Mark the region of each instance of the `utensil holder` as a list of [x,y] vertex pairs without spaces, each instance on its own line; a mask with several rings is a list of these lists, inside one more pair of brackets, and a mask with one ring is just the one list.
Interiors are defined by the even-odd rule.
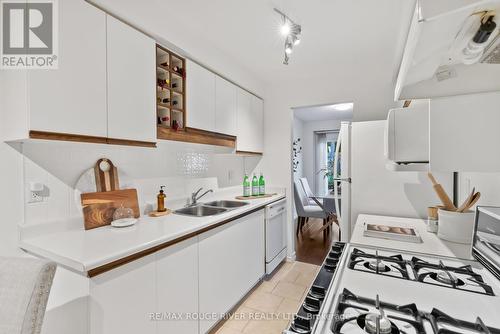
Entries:
[[457,243],[466,244],[470,244],[472,240],[474,221],[474,212],[470,211],[461,213],[439,209],[438,214],[439,219],[438,236],[441,239]]

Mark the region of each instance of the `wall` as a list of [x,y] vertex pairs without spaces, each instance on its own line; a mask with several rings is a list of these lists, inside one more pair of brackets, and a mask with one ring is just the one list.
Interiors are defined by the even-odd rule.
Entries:
[[[359,213],[407,217],[427,217],[427,207],[440,203],[425,172],[398,172],[390,171],[385,167],[386,161],[384,154],[384,120],[375,122],[358,122],[352,124],[351,161],[351,175],[352,179],[351,192],[351,223],[355,222]],[[452,194],[452,173],[434,173],[434,175],[450,195]]]
[[310,186],[313,191],[316,191],[317,187],[316,182],[316,174],[319,168],[318,164],[315,160],[316,158],[315,149],[316,151],[315,138],[315,131],[332,130],[336,130],[340,129],[341,121],[337,120],[330,120],[328,121],[312,121],[304,122],[304,131],[303,129],[304,136],[303,149],[304,171],[304,175],[307,179]]
[[[294,180],[299,180],[303,175],[304,171],[304,161],[303,157],[304,151],[304,131],[303,133],[304,122],[296,117],[293,120],[293,141],[300,139],[297,146],[297,155],[295,159],[298,163],[296,170],[293,174]],[[292,156],[294,153],[292,151]],[[293,155],[292,158],[293,160]]]
[[475,186],[475,190],[481,192],[481,197],[476,205],[496,206],[500,206],[500,173],[476,173],[464,172],[459,174],[459,199],[460,204],[466,199]]
[[79,204],[79,193],[75,190],[77,182],[82,174],[91,168],[99,158],[106,157],[112,160],[120,172],[120,185],[139,188],[139,199],[144,209],[146,203],[154,203],[159,186],[166,183],[165,193],[169,199],[184,196],[193,191],[199,185],[191,180],[213,177],[217,179],[210,186],[226,187],[240,184],[244,174],[245,163],[247,159],[247,168],[251,168],[255,165],[247,158],[228,153],[228,149],[213,146],[175,142],[159,142],[157,149],[105,145],[53,142],[30,142],[22,144],[22,153],[24,157],[25,197],[29,198],[29,182],[42,182],[45,186],[43,203],[26,203],[25,224],[35,224],[56,221],[81,215]]

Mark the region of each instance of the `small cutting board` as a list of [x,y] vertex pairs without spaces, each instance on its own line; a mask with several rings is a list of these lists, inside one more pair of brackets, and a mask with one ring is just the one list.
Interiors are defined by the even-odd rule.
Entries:
[[136,189],[126,189],[120,190],[103,192],[85,193],[81,194],[81,201],[83,210],[85,230],[87,230],[111,224],[113,218],[114,211],[122,205],[133,210],[135,218],[139,218],[140,214]]
[[265,198],[271,197],[277,195],[277,193],[271,193],[273,194],[269,194],[254,196],[247,196],[249,197],[241,196],[236,196],[235,199],[242,200],[256,199]]
[[119,190],[119,186],[118,171],[116,167],[112,162],[112,161],[106,158],[100,158],[96,163],[94,167],[95,179],[97,192],[103,192]]

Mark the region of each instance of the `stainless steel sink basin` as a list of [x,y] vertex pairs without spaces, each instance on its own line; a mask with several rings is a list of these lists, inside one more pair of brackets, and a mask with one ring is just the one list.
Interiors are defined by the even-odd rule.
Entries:
[[197,205],[195,206],[187,207],[180,209],[174,211],[174,213],[184,215],[200,217],[209,216],[215,215],[223,213],[227,211],[227,209],[220,207],[216,207],[201,205]]
[[217,201],[213,201],[203,204],[205,205],[213,207],[230,208],[236,208],[244,206],[249,204],[248,202],[244,202],[227,200],[221,200]]

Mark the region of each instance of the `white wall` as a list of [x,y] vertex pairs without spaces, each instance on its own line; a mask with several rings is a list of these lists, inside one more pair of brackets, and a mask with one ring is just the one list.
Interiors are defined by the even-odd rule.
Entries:
[[460,205],[465,200],[475,186],[475,191],[481,192],[481,197],[476,205],[496,206],[500,206],[500,173],[475,173],[466,172],[462,173],[459,173],[459,191]]
[[[112,160],[121,174],[120,182],[122,185],[132,182],[131,186],[139,188],[139,199],[141,203],[154,202],[160,185],[167,183],[166,194],[168,198],[184,196],[198,186],[190,181],[194,179],[214,177],[220,187],[239,185],[243,178],[246,158],[228,153],[229,149],[212,146],[177,142],[159,142],[157,148],[124,147],[118,146],[59,142],[39,142],[22,143],[22,151],[24,158],[25,184],[24,189],[27,199],[29,195],[28,182],[42,182],[45,186],[44,194],[48,196],[40,203],[25,203],[25,224],[34,224],[52,222],[74,217],[80,217],[79,194],[75,192],[75,185],[82,174],[93,166],[99,158],[106,157]],[[252,164],[246,164],[249,169]],[[140,179],[146,179],[138,184]]]
[[[297,180],[303,176],[304,164],[303,156],[304,148],[303,143],[304,145],[304,131],[303,133],[304,122],[296,117],[293,120],[293,141],[301,140],[298,142],[297,149],[298,150],[296,160],[298,163],[296,170],[293,174],[294,180]],[[302,150],[299,149],[302,147]],[[292,155],[294,154],[292,151]]]
[[[425,172],[398,172],[390,171],[385,167],[386,161],[384,154],[384,120],[375,122],[356,122],[352,124],[351,163],[351,175],[352,179],[351,196],[351,222],[354,223],[359,213],[407,217],[427,217],[427,206],[438,205],[439,201]],[[452,196],[452,184],[453,178],[452,173],[434,173],[434,175],[443,186],[450,196]]]
[[318,166],[318,162],[315,161],[316,156],[315,153],[316,148],[315,141],[315,131],[336,130],[340,129],[341,121],[337,120],[330,120],[328,121],[312,121],[304,122],[303,134],[304,138],[303,147],[304,175],[307,179],[310,186],[313,191],[317,191],[316,178],[316,173],[320,167]]

